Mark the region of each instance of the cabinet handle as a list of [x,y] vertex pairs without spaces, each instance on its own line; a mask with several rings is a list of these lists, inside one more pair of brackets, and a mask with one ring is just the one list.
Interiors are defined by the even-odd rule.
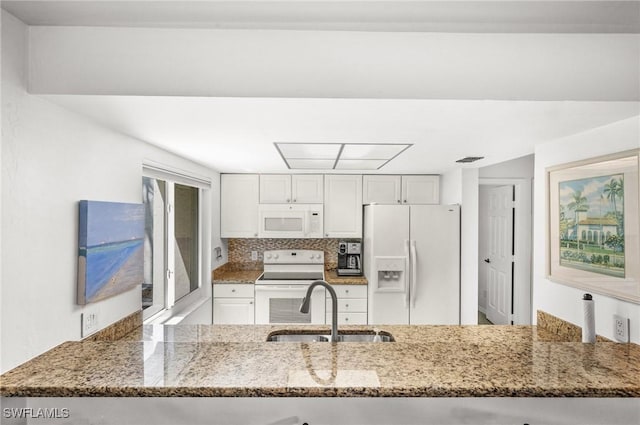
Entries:
[[349,306],[349,304],[347,304],[346,303],[345,308],[348,308]]
[[405,199],[404,202],[405,203],[408,201]]
[[296,203],[296,199],[293,199],[293,202]]
[[254,237],[257,237],[259,235],[256,233],[254,233]]
[[397,203],[401,203],[401,200],[399,199],[398,198]]
[[329,237],[329,234],[327,233],[326,232],[325,237]]
[[345,317],[345,322],[348,322],[349,320],[349,318],[347,317]]
[[289,203],[290,203],[290,199],[286,199],[286,202]]
[[236,292],[236,289],[232,289],[231,292],[234,293]]
[[249,304],[251,305],[255,302],[252,301],[250,301]]

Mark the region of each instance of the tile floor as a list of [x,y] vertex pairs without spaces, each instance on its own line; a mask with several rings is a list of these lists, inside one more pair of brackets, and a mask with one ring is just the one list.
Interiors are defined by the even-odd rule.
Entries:
[[493,323],[487,319],[487,318],[485,314],[479,311],[478,312],[478,324],[481,325],[492,325]]

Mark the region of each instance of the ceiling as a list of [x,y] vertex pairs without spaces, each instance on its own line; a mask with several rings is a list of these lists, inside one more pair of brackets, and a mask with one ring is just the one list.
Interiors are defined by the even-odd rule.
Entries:
[[[640,103],[636,101],[503,100],[437,99],[260,97],[156,96],[93,94],[35,93],[57,104],[97,121],[114,130],[174,152],[222,172],[289,172],[273,143],[404,143],[413,145],[377,172],[384,173],[442,173],[459,167],[482,167],[533,153],[535,145],[602,126],[640,114]],[[640,34],[640,2],[592,1],[409,1],[394,2],[374,1],[252,1],[194,1],[30,2],[2,1],[2,7],[30,25],[243,29],[339,31],[483,33],[511,33]],[[456,160],[466,156],[484,156],[483,160],[470,165],[455,164]]]

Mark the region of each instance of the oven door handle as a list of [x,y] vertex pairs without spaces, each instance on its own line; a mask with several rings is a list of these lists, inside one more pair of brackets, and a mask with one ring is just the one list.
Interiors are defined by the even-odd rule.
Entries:
[[279,286],[271,285],[267,286],[255,285],[255,292],[271,292],[292,291],[298,291],[302,293],[306,292],[308,286],[304,285],[283,285]]

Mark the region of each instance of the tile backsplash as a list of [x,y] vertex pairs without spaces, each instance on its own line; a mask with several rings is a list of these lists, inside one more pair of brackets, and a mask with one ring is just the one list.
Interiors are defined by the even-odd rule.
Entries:
[[[325,257],[325,264],[328,270],[337,268],[337,258],[338,242],[343,239],[333,239],[329,238],[319,239],[269,239],[265,238],[261,239],[241,239],[228,239],[228,261],[237,268],[242,270],[263,269],[263,254],[265,250],[295,249],[323,250]],[[257,251],[258,257],[258,261],[251,261],[251,251]]]

